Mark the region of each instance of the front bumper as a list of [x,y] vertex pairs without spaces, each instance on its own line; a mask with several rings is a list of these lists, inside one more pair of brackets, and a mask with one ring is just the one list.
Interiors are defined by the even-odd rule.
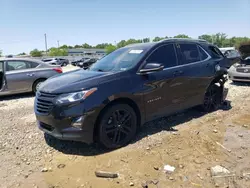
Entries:
[[87,143],[92,143],[94,140],[94,126],[99,113],[97,108],[89,110],[85,108],[83,103],[79,103],[74,105],[64,106],[59,106],[53,105],[50,110],[45,113],[41,111],[41,107],[37,104],[40,103],[36,96],[35,103],[35,111],[37,122],[38,128],[44,132],[50,135],[59,139],[65,140],[80,141]]
[[[51,116],[42,116],[36,115],[38,128],[44,132],[58,139],[65,140],[79,141],[87,143],[92,143],[93,141],[93,132],[90,130],[83,130],[80,128],[73,127],[71,122],[69,122],[66,120],[62,120],[59,122]],[[84,126],[84,123],[81,125]]]
[[228,76],[230,80],[235,81],[250,82],[250,73],[246,73],[238,72],[235,70],[231,70],[228,72]]

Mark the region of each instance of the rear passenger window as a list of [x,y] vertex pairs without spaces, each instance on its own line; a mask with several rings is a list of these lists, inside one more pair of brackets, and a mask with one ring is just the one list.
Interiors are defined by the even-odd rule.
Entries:
[[182,61],[179,63],[183,65],[192,63],[200,61],[200,53],[196,44],[179,44],[181,56],[181,60]]
[[147,63],[159,63],[164,65],[164,67],[169,68],[167,67],[172,67],[177,65],[177,59],[175,49],[173,44],[167,44],[169,45],[165,45],[158,48],[151,54],[147,60]]
[[204,48],[203,50],[199,45],[198,49],[199,47],[200,57],[201,61],[202,61],[208,58],[209,57],[205,51],[204,52]]

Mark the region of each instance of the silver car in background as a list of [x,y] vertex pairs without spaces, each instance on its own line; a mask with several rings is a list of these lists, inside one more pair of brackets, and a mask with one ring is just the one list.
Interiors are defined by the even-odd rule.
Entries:
[[233,81],[234,82],[250,82],[250,57],[248,57],[243,60],[241,60],[240,63],[237,63],[230,67],[230,70],[229,68],[228,73],[229,79]]
[[54,65],[67,66],[69,64],[69,60],[68,59],[60,58],[45,58],[47,59],[42,59],[42,61],[48,63],[46,64]]
[[1,59],[0,57],[0,96],[8,95],[13,94],[29,92],[36,92],[42,82],[43,82],[47,79],[58,74],[62,73],[62,68],[59,66],[55,66],[49,65],[41,61],[32,59],[24,58],[9,58]]

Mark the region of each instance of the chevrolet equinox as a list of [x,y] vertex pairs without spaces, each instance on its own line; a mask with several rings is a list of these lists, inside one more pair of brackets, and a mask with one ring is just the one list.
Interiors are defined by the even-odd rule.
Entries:
[[129,143],[133,138],[138,130],[144,123],[160,117],[169,115],[185,109],[197,106],[206,111],[212,111],[218,109],[227,96],[227,91],[224,87],[227,72],[223,67],[227,62],[226,58],[217,47],[203,40],[181,39],[168,39],[153,43],[145,43],[129,45],[114,51],[91,66],[86,70],[76,70],[53,77],[44,82],[40,87],[36,95],[35,104],[35,112],[39,128],[46,133],[60,139],[67,140],[81,141],[87,143],[97,142],[106,148],[113,149],[121,147]]

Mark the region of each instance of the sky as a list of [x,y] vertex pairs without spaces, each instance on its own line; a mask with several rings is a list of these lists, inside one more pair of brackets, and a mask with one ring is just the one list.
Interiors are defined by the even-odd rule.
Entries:
[[153,38],[156,36],[174,36],[178,34],[186,34],[194,38],[204,34],[213,34],[219,32],[225,32],[229,37],[236,36],[245,36],[250,37],[250,0],[145,0],[48,0],[0,0],[0,50],[6,55],[24,52],[28,53],[35,48],[41,50],[45,50],[44,34],[47,34],[48,48],[57,46],[57,40],[61,46],[62,44],[73,45],[87,43],[94,45],[101,43],[114,43],[124,39],[134,38],[139,39],[147,37]]

